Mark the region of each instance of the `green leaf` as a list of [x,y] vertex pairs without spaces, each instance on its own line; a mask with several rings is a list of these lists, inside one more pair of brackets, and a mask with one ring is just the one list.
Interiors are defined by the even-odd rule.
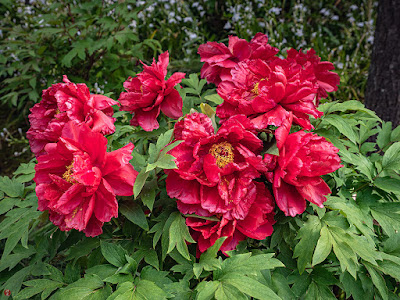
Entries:
[[365,262],[364,265],[367,268],[368,272],[370,275],[373,283],[378,290],[381,295],[383,300],[388,300],[388,291],[385,280],[379,272],[375,270],[375,267],[367,262]]
[[394,278],[398,281],[400,281],[400,258],[389,254],[384,253],[382,254],[383,260],[378,262],[378,266],[377,269],[386,274]]
[[107,261],[113,265],[117,267],[121,267],[125,265],[127,262],[125,256],[127,254],[125,250],[119,245],[114,243],[109,243],[101,240],[100,245],[102,254]]
[[169,240],[167,253],[170,253],[175,247],[182,256],[189,260],[190,258],[186,242],[187,241],[190,243],[195,243],[189,232],[188,228],[186,225],[185,220],[180,213],[176,212],[171,215],[173,220],[169,229]]
[[148,250],[147,250],[144,258],[145,262],[154,267],[158,270],[159,270],[159,260],[157,254],[157,253],[154,249],[150,249]]
[[135,224],[139,226],[143,229],[147,231],[149,230],[147,219],[141,207],[136,203],[132,201],[124,201],[120,206],[120,212],[130,221]]
[[273,290],[256,280],[246,276],[238,274],[231,273],[226,275],[222,279],[221,277],[221,282],[229,284],[236,287],[242,292],[248,295],[257,299],[261,299],[270,300],[272,299],[281,300],[281,298],[273,292]]
[[155,192],[156,187],[152,186],[145,186],[142,191],[141,194],[141,199],[144,205],[145,204],[152,212],[154,204],[155,201],[156,191]]
[[346,217],[349,224],[353,224],[355,226],[359,229],[361,233],[368,238],[371,238],[376,235],[373,231],[373,220],[369,213],[365,213],[357,204],[351,196],[347,199],[340,197],[329,196],[327,201],[323,204],[333,210],[339,210],[341,214]]
[[383,157],[382,164],[383,169],[390,170],[388,169],[395,170],[399,170],[400,168],[400,142],[396,142],[389,147],[385,153]]
[[216,258],[219,250],[223,243],[226,239],[228,237],[220,237],[212,246],[208,248],[206,252],[202,253],[198,264],[200,267],[200,272],[195,276],[198,278],[203,268],[207,271],[210,271],[221,268],[221,264],[219,260]]
[[147,170],[143,168],[139,173],[136,178],[134,185],[134,194],[135,200],[137,197],[140,193],[150,173],[145,171]]
[[277,295],[283,299],[288,300],[294,299],[296,298],[293,292],[289,286],[289,283],[286,277],[280,273],[274,272],[271,277],[272,281],[273,289]]
[[337,128],[344,136],[348,138],[355,144],[357,144],[359,138],[358,137],[356,133],[352,127],[347,121],[347,120],[342,117],[338,115],[328,115],[323,118],[324,122],[325,121]]
[[320,285],[314,282],[312,282],[309,287],[306,294],[304,299],[307,300],[323,299],[324,300],[335,300],[337,299],[332,292],[328,287],[324,285]]
[[218,281],[202,281],[197,285],[196,290],[198,292],[196,298],[196,300],[210,300],[214,298],[215,291],[216,291],[220,284]]
[[[24,282],[23,284],[28,287],[21,290],[14,298],[15,299],[30,299],[31,297],[35,295],[43,292],[44,295],[48,295],[58,288],[62,287],[64,283],[46,279],[35,279],[37,280],[32,280]],[[43,296],[42,294],[42,298],[44,298]]]
[[274,253],[265,254],[261,254],[252,256],[251,257],[252,253],[246,253],[242,254],[238,254],[229,258],[223,261],[221,270],[218,270],[214,272],[215,279],[221,278],[223,275],[228,274],[233,272],[238,273],[245,275],[250,274],[248,275],[254,274],[259,271],[269,269],[273,269],[279,267],[284,267],[283,263],[277,259],[273,258]]
[[320,232],[320,237],[317,243],[314,254],[312,260],[312,265],[314,266],[324,261],[330,253],[332,249],[332,238],[330,233],[326,225],[324,226],[323,226]]
[[156,146],[156,151],[159,152],[168,144],[171,142],[173,133],[174,130],[172,129],[169,130],[164,133],[162,135],[161,133],[157,141]]
[[20,290],[23,280],[24,282],[25,277],[29,275],[34,266],[35,265],[30,265],[30,266],[23,268],[12,275],[0,288],[0,290],[8,289],[10,290],[12,295],[17,295]]
[[11,197],[22,197],[22,196],[24,192],[24,185],[16,180],[10,178],[6,176],[2,177],[0,177],[0,190],[4,192],[6,194]]
[[318,109],[326,114],[327,114],[338,111],[344,112],[345,111],[361,111],[365,112],[379,120],[379,119],[374,112],[366,108],[365,107],[360,101],[354,100],[347,100],[349,101],[341,102],[342,103],[334,102],[328,102],[319,106]]
[[390,141],[393,142],[399,142],[400,140],[400,125],[396,127],[391,133]]
[[390,143],[390,139],[392,128],[392,123],[390,122],[382,122],[382,127],[378,134],[377,139],[376,141],[380,149],[382,149],[387,145]]
[[76,48],[74,48],[68,52],[63,58],[61,61],[62,65],[63,65],[69,68],[70,66],[71,68],[71,62],[74,57],[78,54],[78,52]]
[[299,231],[297,237],[301,241],[295,246],[293,257],[298,258],[297,262],[299,273],[301,274],[304,272],[306,265],[310,263],[313,255],[314,249],[320,236],[321,226],[321,222],[317,216],[309,216],[308,220],[304,225]]
[[233,299],[242,300],[246,300],[248,299],[240,290],[233,286],[229,284],[221,284],[223,285],[219,285],[219,286],[215,293],[215,299],[220,300],[229,300]]
[[209,95],[204,97],[205,99],[214,103],[218,105],[222,104],[223,103],[223,99],[217,94],[211,94],[213,95]]
[[86,256],[94,249],[99,247],[99,239],[97,238],[92,238],[90,239],[84,239],[76,244],[70,247],[68,251],[67,252],[67,256],[66,260],[70,260],[74,259],[75,261],[81,257]]
[[400,227],[400,213],[399,215],[400,203],[380,203],[382,204],[371,207],[371,213],[374,218],[380,225],[388,236],[392,236],[397,232]]
[[176,169],[177,167],[175,161],[174,162],[175,159],[176,158],[169,154],[166,154],[161,157],[154,163],[149,163],[146,169],[146,172],[148,172],[158,167],[162,169]]
[[390,193],[391,192],[398,194],[400,194],[400,180],[395,178],[387,177],[377,177],[373,182],[375,186],[385,191]]
[[166,293],[153,282],[148,280],[140,280],[137,284],[135,292],[139,295],[144,299],[149,299],[149,300],[153,299],[166,300]]

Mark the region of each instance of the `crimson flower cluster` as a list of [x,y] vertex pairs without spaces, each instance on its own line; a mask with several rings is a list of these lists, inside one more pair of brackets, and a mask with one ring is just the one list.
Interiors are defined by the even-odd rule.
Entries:
[[133,194],[133,186],[137,173],[129,162],[132,157],[131,153],[134,147],[131,143],[120,149],[112,152],[106,152],[107,146],[107,140],[103,134],[110,134],[115,131],[112,105],[118,105],[116,101],[102,95],[92,95],[85,84],[74,84],[64,75],[64,82],[55,84],[43,91],[42,101],[34,106],[29,117],[31,126],[27,134],[31,147],[32,152],[36,155],[38,163],[35,167],[36,173],[34,179],[37,185],[36,192],[39,202],[38,208],[42,211],[48,211],[50,220],[63,231],[74,229],[82,231],[88,236],[96,236],[102,233],[102,225],[118,215],[118,204],[115,195],[128,196]]
[[[321,177],[341,167],[337,149],[324,138],[308,131],[313,129],[309,117],[320,118],[323,113],[318,110],[319,100],[336,90],[340,80],[331,62],[321,61],[313,49],[306,52],[289,50],[286,58],[277,57],[278,49],[269,45],[267,35],[258,32],[250,42],[231,35],[228,46],[215,42],[208,42],[200,46],[198,52],[204,64],[201,70],[201,76],[217,86],[217,92],[224,101],[215,109],[221,125],[218,130],[207,115],[195,112],[187,115],[174,125],[174,139],[182,142],[168,152],[174,157],[177,168],[167,170],[166,188],[169,196],[176,199],[178,209],[186,218],[186,223],[198,247],[198,254],[204,252],[221,237],[227,237],[220,249],[225,253],[235,248],[239,242],[247,238],[262,240],[272,235],[276,206],[288,217],[305,212],[307,200],[321,208],[331,190]],[[175,73],[166,79],[170,53],[164,52],[149,66],[143,64],[143,71],[126,80],[118,102],[104,96],[90,94],[86,85],[72,83],[64,75],[64,82],[55,84],[43,92],[42,101],[34,106],[29,117],[31,126],[27,134],[33,152],[37,157],[35,181],[40,211],[49,211],[50,220],[63,231],[74,229],[85,232],[86,236],[96,236],[102,233],[102,225],[118,215],[117,195],[131,196],[137,174],[130,162],[134,146],[131,142],[117,151],[107,152],[107,140],[104,135],[114,133],[113,105],[120,105],[120,110],[132,113],[131,126],[141,126],[146,132],[159,128],[158,117],[161,111],[167,118],[178,119],[182,116],[182,99],[175,88],[184,77],[184,73]],[[269,154],[268,147],[274,139],[279,155]],[[260,139],[260,131],[269,138]]]
[[[224,252],[234,249],[239,242],[247,237],[261,240],[272,234],[275,204],[288,216],[294,216],[304,212],[307,200],[321,207],[331,190],[320,176],[330,173],[341,167],[337,149],[322,137],[303,131],[313,129],[309,117],[319,118],[324,114],[317,109],[320,98],[327,96],[327,92],[336,91],[340,80],[338,75],[332,72],[333,63],[321,61],[313,49],[305,53],[291,49],[285,59],[277,57],[278,49],[269,45],[267,35],[259,33],[249,42],[231,35],[228,46],[221,43],[209,42],[200,46],[198,52],[204,64],[201,71],[201,76],[217,86],[217,91],[223,100],[216,110],[216,114],[220,119],[221,126],[215,134],[210,118],[193,112],[175,125],[175,139],[184,141],[170,152],[176,159],[177,169],[167,171],[167,191],[169,196],[177,199],[178,209],[187,216],[186,223],[190,228],[193,238],[197,241],[199,252],[203,252],[223,236],[227,237],[221,248]],[[262,131],[269,133],[276,141],[279,155],[266,154],[262,157],[263,142],[257,135]],[[293,124],[300,126],[301,130],[293,133]]]

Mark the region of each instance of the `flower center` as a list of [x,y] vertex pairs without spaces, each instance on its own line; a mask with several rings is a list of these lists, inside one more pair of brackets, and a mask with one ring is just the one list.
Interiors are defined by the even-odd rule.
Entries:
[[233,162],[234,158],[233,148],[231,144],[225,141],[221,143],[212,145],[209,151],[210,154],[216,158],[216,163],[219,168],[222,168],[228,164],[232,162]]
[[75,179],[73,177],[73,163],[70,164],[70,165],[66,167],[66,170],[62,176],[63,179],[72,184],[76,183]]
[[251,91],[253,94],[258,95],[259,95],[259,85],[261,81],[265,80],[265,78],[262,78],[259,82],[255,83],[255,84],[252,90]]

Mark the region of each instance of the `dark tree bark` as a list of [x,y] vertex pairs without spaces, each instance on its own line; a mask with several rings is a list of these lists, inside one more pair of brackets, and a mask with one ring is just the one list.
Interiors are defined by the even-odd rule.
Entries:
[[368,79],[365,96],[365,105],[370,109],[375,111],[383,120],[393,122],[394,127],[400,124],[400,119],[400,0],[379,0],[374,42]]

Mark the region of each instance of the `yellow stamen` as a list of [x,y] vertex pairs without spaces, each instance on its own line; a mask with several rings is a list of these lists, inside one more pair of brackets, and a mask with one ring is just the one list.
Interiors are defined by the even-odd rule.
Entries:
[[263,78],[258,82],[256,83],[251,91],[253,94],[258,95],[259,95],[259,85],[261,81],[265,80],[265,78]]
[[62,176],[63,179],[72,184],[76,183],[75,179],[73,177],[73,163],[70,164],[70,165],[66,167],[66,170]]
[[233,162],[234,158],[233,148],[231,144],[225,141],[221,143],[212,145],[212,146],[209,151],[210,154],[216,158],[216,163],[219,168],[222,168],[228,164],[232,162]]

